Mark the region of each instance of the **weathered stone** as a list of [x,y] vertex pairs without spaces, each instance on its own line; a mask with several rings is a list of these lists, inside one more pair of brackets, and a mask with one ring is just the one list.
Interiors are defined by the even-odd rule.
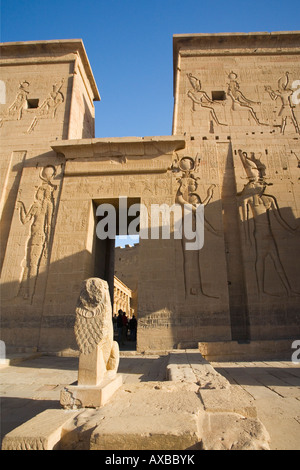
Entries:
[[246,418],[238,414],[232,413],[217,413],[215,414],[207,413],[202,424],[202,442],[201,448],[204,450],[269,450],[270,437],[264,426],[262,424],[258,419]]
[[133,420],[131,416],[109,418],[103,421],[93,432],[91,437],[90,446],[90,450],[182,450],[191,448],[200,449],[199,438],[200,440],[196,416],[181,414],[183,415],[165,414],[163,413],[157,416],[135,416]]
[[[218,374],[210,373],[210,389],[203,389],[196,383],[182,376],[180,381],[129,383],[119,387],[104,407],[95,407],[92,387],[71,386],[62,395],[68,407],[72,409],[72,403],[78,409],[82,400],[94,407],[69,414],[71,418],[62,426],[58,423],[56,448],[74,450],[93,449],[110,450],[137,449],[172,450],[222,448],[268,448],[267,434],[262,423],[258,420],[251,396],[238,387],[221,388]],[[31,442],[33,436],[39,435],[43,414],[28,422],[26,428],[21,427],[13,431],[16,440],[10,440],[10,448],[21,448],[24,442]],[[175,365],[175,357],[180,365],[190,357],[190,368],[197,366],[205,369],[208,365],[197,351],[183,351],[172,354],[171,362]],[[54,433],[55,424],[53,428],[49,425],[46,435]],[[54,410],[53,417],[54,422],[58,410]],[[70,393],[73,388],[73,396],[71,400]],[[80,394],[86,392],[84,399]],[[54,445],[45,443],[48,447]],[[52,410],[49,410],[49,418]]]
[[99,386],[83,386],[77,385],[65,387],[61,392],[60,402],[62,407],[66,409],[94,408],[103,407],[107,403],[122,384],[122,376],[118,374],[117,376],[110,378],[103,379]]
[[205,389],[228,389],[230,386],[229,382],[211,366],[209,362],[204,359],[201,354],[196,351],[180,351],[169,353],[169,360],[167,368],[167,380],[178,382],[189,382],[197,384],[200,390]]
[[231,361],[237,361],[266,360],[273,360],[277,359],[286,360],[290,360],[291,356],[291,349],[292,343],[290,339],[279,339],[277,340],[261,340],[244,342],[240,343],[236,341],[218,342],[202,342],[198,344],[199,351],[209,362],[218,361],[222,362]]
[[5,436],[2,443],[2,450],[54,450],[59,444],[61,437],[63,427],[73,420],[79,413],[61,410],[55,410],[51,409],[43,412],[12,431]]

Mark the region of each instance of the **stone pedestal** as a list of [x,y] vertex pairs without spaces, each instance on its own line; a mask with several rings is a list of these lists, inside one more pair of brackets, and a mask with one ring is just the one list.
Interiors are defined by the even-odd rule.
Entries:
[[116,391],[121,387],[123,381],[121,374],[114,374],[113,377],[108,374],[99,385],[72,385],[64,388],[61,392],[60,400],[61,406],[65,409],[96,408],[99,408],[105,405]]

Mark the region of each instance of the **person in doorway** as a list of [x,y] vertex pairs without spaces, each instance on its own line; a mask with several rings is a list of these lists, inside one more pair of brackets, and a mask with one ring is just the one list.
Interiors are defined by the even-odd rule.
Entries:
[[118,339],[119,347],[121,344],[125,344],[123,342],[122,334],[123,330],[123,312],[120,308],[118,311],[117,324]]
[[122,334],[122,344],[125,344],[125,342],[127,338],[128,323],[128,319],[126,313],[127,312],[123,312],[123,316],[122,319],[123,323]]
[[137,321],[135,315],[133,315],[129,322],[130,336],[130,340],[134,341],[136,340],[137,326]]

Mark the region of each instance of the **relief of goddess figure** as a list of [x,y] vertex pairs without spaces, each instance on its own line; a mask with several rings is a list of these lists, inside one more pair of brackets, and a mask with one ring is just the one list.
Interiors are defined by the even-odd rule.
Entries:
[[[27,211],[23,202],[18,200],[16,206],[20,213],[20,220],[23,225],[30,223],[30,232],[27,244],[23,268],[23,274],[19,292],[19,296],[32,302],[35,290],[36,282],[41,262],[43,256],[47,259],[48,253],[54,204],[53,192],[56,187],[50,183],[50,179],[46,180],[45,176],[40,176],[45,182],[37,188],[35,199],[33,203]],[[44,172],[47,178],[47,169],[53,170],[53,167],[45,167]]]

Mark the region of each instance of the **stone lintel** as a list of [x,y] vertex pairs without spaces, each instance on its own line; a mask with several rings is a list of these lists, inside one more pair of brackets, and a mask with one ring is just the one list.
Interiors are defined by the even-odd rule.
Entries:
[[66,159],[65,176],[77,176],[86,174],[90,176],[108,174],[112,175],[123,174],[158,173],[163,173],[170,169],[174,156],[174,152],[185,148],[186,141],[183,136],[161,136],[157,137],[142,137],[108,138],[84,139],[64,141],[56,141],[51,144],[53,150]]
[[172,153],[174,151],[180,150],[184,148],[186,142],[184,136],[158,136],[154,137],[141,137],[103,138],[81,139],[55,141],[50,143],[54,151],[61,154],[67,159],[91,159],[99,157],[106,158],[110,156],[114,157],[123,156],[144,156],[149,155],[153,156]]

